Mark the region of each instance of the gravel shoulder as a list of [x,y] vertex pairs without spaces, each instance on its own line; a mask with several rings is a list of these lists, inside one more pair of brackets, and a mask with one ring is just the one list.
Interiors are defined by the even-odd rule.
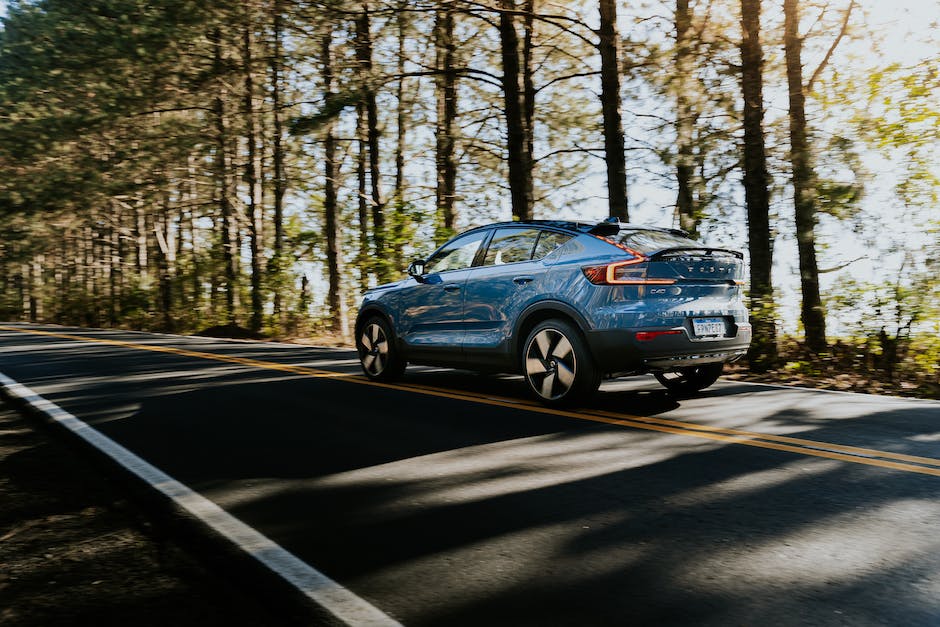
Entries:
[[107,476],[84,455],[0,401],[0,606],[0,623],[6,627],[58,625],[137,626],[284,625],[287,621],[253,593],[219,577],[172,540],[133,503],[125,498],[123,486]]

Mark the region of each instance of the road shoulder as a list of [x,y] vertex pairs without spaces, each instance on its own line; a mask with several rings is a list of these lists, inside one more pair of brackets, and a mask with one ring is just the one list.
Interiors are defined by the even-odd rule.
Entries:
[[210,572],[141,512],[137,505],[125,498],[122,487],[81,454],[0,401],[0,503],[0,590],[0,623],[7,625],[91,624],[100,625],[276,625],[284,622],[250,594]]

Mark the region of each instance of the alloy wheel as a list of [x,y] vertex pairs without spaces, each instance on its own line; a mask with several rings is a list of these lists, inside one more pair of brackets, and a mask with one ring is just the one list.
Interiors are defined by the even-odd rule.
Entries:
[[525,355],[525,372],[533,389],[545,400],[557,400],[566,395],[572,387],[576,379],[577,363],[571,342],[563,333],[553,328],[545,328],[538,332],[530,341]]
[[360,342],[365,350],[362,352],[361,357],[362,366],[367,373],[373,376],[379,376],[385,369],[387,364],[389,347],[387,338],[385,332],[380,325],[375,322],[366,326],[360,338]]

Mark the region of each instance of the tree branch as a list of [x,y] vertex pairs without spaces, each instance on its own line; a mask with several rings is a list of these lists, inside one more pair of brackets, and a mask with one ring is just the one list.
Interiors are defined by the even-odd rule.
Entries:
[[815,82],[827,65],[832,55],[847,31],[851,14],[855,6],[855,0],[850,0],[849,4],[846,10],[844,19],[839,33],[828,50],[826,54],[812,75],[804,90],[804,93],[810,93]]
[[856,262],[867,258],[867,256],[862,256],[830,268],[820,269],[818,271],[819,274],[823,274],[835,272],[843,269]]

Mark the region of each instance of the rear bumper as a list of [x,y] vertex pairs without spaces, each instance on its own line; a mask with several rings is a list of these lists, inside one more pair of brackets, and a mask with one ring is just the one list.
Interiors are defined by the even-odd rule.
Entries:
[[[604,374],[653,371],[705,364],[729,362],[739,358],[747,352],[751,338],[751,326],[747,323],[732,324],[727,337],[712,339],[693,338],[687,327],[675,327],[598,330],[587,332],[587,340],[596,363]],[[652,331],[680,331],[675,334],[657,336],[649,340],[637,340],[637,332],[647,333]]]

